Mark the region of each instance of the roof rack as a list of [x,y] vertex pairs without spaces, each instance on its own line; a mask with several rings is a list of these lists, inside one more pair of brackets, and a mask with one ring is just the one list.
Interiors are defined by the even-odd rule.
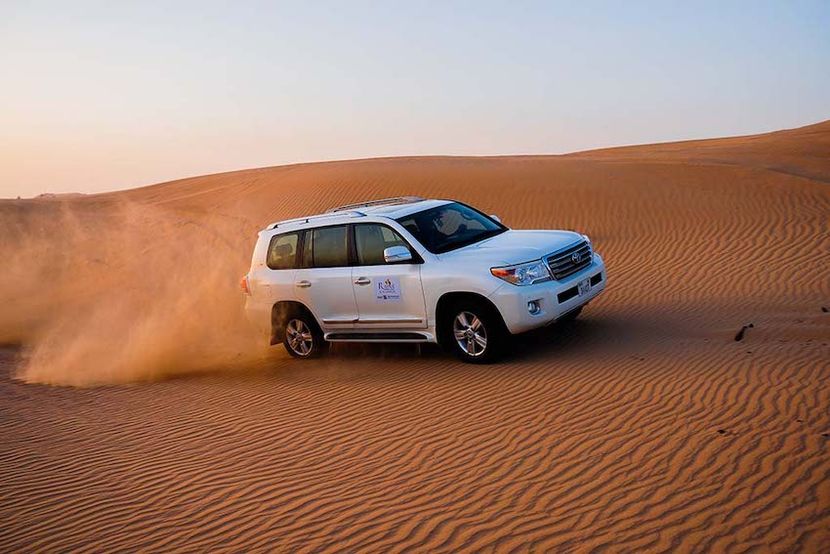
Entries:
[[366,214],[357,210],[345,210],[342,212],[328,212],[323,214],[307,216],[303,217],[286,220],[275,222],[267,226],[265,230],[271,230],[288,224],[307,223],[313,220],[330,217],[341,216],[361,217],[365,217]]
[[328,210],[327,213],[332,213],[352,210],[356,208],[385,205],[404,204],[417,202],[425,200],[424,198],[417,196],[403,196],[399,197],[395,197],[372,200],[344,205],[335,207]]

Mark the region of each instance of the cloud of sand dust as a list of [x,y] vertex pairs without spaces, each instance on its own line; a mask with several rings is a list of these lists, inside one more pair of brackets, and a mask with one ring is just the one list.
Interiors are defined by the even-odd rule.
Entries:
[[264,355],[263,339],[253,332],[244,318],[238,280],[245,271],[256,226],[210,212],[169,208],[112,200],[88,199],[77,201],[35,202],[4,206],[0,216],[0,261],[0,342],[20,341],[27,345],[25,359],[17,377],[29,382],[79,386],[146,380],[209,369],[239,367]]

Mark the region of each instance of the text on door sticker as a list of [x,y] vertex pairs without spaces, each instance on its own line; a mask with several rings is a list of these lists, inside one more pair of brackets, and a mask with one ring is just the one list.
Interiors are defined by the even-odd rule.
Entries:
[[401,300],[401,296],[400,279],[393,277],[381,277],[375,280],[375,289],[376,301],[383,302],[397,302]]

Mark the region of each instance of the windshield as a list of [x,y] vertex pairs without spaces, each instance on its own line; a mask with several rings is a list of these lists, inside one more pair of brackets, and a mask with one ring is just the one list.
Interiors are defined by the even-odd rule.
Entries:
[[451,203],[408,215],[396,220],[405,228],[425,247],[431,252],[436,254],[445,252],[478,242],[506,231],[506,227],[472,208],[461,203]]

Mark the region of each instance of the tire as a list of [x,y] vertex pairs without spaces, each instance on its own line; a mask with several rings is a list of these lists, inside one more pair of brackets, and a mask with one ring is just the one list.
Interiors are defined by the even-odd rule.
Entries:
[[314,358],[320,356],[327,350],[327,344],[314,318],[309,313],[298,310],[294,310],[285,316],[282,332],[284,347],[291,356],[299,359]]
[[582,311],[583,307],[580,307],[570,312],[563,317],[559,319],[556,323],[561,324],[568,325],[573,323],[578,317]]
[[480,364],[493,362],[502,356],[509,334],[498,312],[491,306],[482,301],[467,300],[455,303],[446,311],[442,325],[444,338],[442,342],[459,359],[467,363],[476,363]]

